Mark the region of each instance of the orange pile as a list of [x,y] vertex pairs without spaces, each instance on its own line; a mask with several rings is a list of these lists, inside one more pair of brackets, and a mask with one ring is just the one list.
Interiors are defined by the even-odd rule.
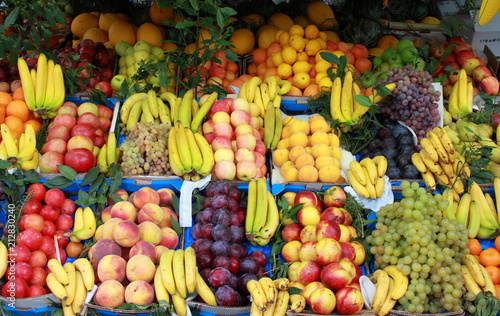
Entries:
[[5,123],[10,129],[14,138],[19,138],[24,131],[27,124],[31,124],[36,132],[40,129],[41,125],[40,119],[34,117],[32,111],[30,111],[24,100],[24,96],[21,88],[18,88],[11,94],[4,92],[0,92],[0,124]]
[[494,243],[495,247],[487,248],[483,250],[481,245],[477,239],[470,239],[467,245],[472,255],[476,256],[481,265],[483,265],[490,275],[495,286],[497,299],[500,299],[500,236],[496,237],[496,238]]

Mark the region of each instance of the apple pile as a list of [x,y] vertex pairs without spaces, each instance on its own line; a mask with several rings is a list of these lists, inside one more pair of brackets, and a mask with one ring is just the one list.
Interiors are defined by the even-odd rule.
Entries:
[[58,110],[57,114],[51,123],[48,132],[46,142],[41,149],[42,156],[39,163],[41,173],[60,173],[56,165],[66,165],[71,167],[78,172],[86,172],[96,165],[96,159],[99,149],[106,143],[113,113],[111,109],[103,105],[99,105],[89,102],[85,102],[79,105],[67,100]]
[[[475,87],[490,95],[497,95],[499,92],[499,82],[488,67],[485,59],[477,55],[470,45],[466,42],[464,38],[460,36],[455,36],[448,42],[443,42],[438,45],[433,46],[430,51],[431,56],[440,61],[440,70],[433,76],[437,77],[446,76],[447,78],[443,83],[443,93],[445,98],[448,98],[454,83],[458,80],[458,76],[460,69],[464,69]],[[453,48],[448,56],[442,56],[446,49],[450,44]]]
[[217,302],[220,306],[243,306],[248,304],[246,283],[252,279],[257,280],[259,276],[265,276],[266,255],[261,250],[255,250],[249,253],[244,243],[246,240],[244,227],[246,210],[239,205],[246,201],[241,200],[241,192],[237,187],[226,182],[212,182],[206,187],[203,204],[203,209],[195,215],[195,224],[192,229],[192,236],[194,240],[191,246],[195,250],[198,270],[205,281],[214,291]]
[[15,287],[15,298],[33,297],[47,294],[51,292],[46,286],[46,276],[48,272],[46,265],[49,260],[56,257],[59,252],[60,260],[63,264],[67,257],[78,257],[84,245],[77,242],[70,242],[67,232],[73,228],[73,220],[72,216],[76,210],[76,206],[73,200],[66,198],[64,192],[59,189],[46,189],[41,183],[33,183],[27,189],[27,194],[32,194],[31,199],[24,203],[18,224],[20,232],[16,238],[16,246],[9,248],[9,261],[15,262],[15,273],[14,278],[3,285],[2,290],[2,296],[9,297],[9,288]]
[[175,193],[166,187],[156,190],[147,187],[143,187],[130,195],[125,190],[119,189],[116,193],[122,200],[105,208],[101,215],[102,225],[97,228],[95,236],[96,242],[89,251],[88,257],[94,268],[96,277],[96,283],[100,285],[93,299],[99,305],[112,308],[119,306],[125,302],[140,305],[147,305],[153,302],[155,298],[154,289],[152,282],[162,253],[169,249],[174,249],[178,247],[179,237],[172,227],[172,218],[177,220],[178,216],[172,208],[172,197]]
[[[334,309],[340,314],[357,314],[363,306],[363,299],[359,285],[359,278],[362,274],[360,267],[365,261],[366,254],[363,245],[358,241],[352,241],[351,238],[358,236],[355,228],[351,226],[352,218],[349,212],[343,208],[346,197],[344,190],[340,187],[335,186],[330,188],[323,202],[311,191],[288,192],[283,195],[291,205],[304,204],[297,214],[296,222],[287,222],[281,232],[281,238],[286,242],[281,251],[282,258],[286,262],[292,262],[288,270],[288,277],[292,283],[291,286],[302,289],[301,293],[306,299],[307,304],[311,307],[314,312],[321,314],[330,314]],[[332,300],[331,296],[337,298]]]
[[222,100],[218,100],[213,104],[206,120],[202,126],[202,130],[205,138],[211,146],[214,152],[215,163],[213,173],[216,179],[221,180],[236,180],[247,181],[265,176],[267,171],[265,153],[266,155],[266,148],[263,139],[263,120],[259,116],[259,110],[254,104],[250,104],[243,98],[225,98]]
[[[114,73],[116,54],[113,49],[108,49],[102,42],[95,42],[90,39],[84,39],[74,47],[66,47],[62,48],[56,53],[59,58],[62,68],[68,70],[77,70],[77,76],[80,92],[95,89],[102,90],[108,97],[112,97],[113,92],[110,83]],[[36,67],[36,60],[32,66],[28,63],[29,67]]]

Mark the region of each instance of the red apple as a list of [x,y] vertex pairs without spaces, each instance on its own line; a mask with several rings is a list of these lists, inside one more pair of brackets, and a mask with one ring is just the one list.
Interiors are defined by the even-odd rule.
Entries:
[[59,138],[55,138],[46,142],[42,147],[40,152],[42,155],[50,151],[55,151],[60,153],[63,154],[66,152],[66,148],[67,142],[64,140]]
[[86,112],[84,113],[78,117],[77,122],[77,124],[81,125],[84,124],[90,125],[94,130],[100,127],[99,121],[98,117],[94,114],[89,112]]
[[341,187],[337,186],[333,186],[325,190],[323,198],[323,201],[326,207],[343,207],[346,199],[346,194],[345,192]]
[[351,241],[350,243],[353,247],[356,253],[355,258],[353,261],[356,265],[360,265],[364,264],[366,257],[366,251],[362,243],[358,241]]
[[456,54],[456,61],[457,61],[459,65],[463,65],[464,61],[468,59],[473,58],[475,57],[475,53],[471,50],[462,50],[457,53]]
[[94,129],[91,125],[85,124],[76,124],[71,131],[71,136],[81,135],[86,136],[93,140],[95,133],[94,134]]
[[295,223],[291,223],[293,224],[286,225],[283,229],[281,233],[281,236],[284,241],[287,242],[295,240],[300,240],[300,234],[302,230],[302,228],[299,224]]
[[47,174],[48,173],[59,173],[59,169],[56,167],[59,165],[64,165],[64,156],[62,153],[54,151],[49,151],[42,155],[39,162],[39,166],[41,173]]
[[334,291],[336,291],[343,287],[347,286],[351,282],[352,278],[351,274],[338,263],[334,262],[329,264],[322,269],[320,276],[321,281],[329,288]]
[[71,136],[71,128],[61,125],[63,126],[52,126],[48,131],[47,137],[47,141],[58,138],[68,141]]
[[488,77],[484,78],[479,82],[479,87],[481,90],[489,95],[493,96],[498,94],[499,92],[499,82],[497,78],[493,76]]
[[481,65],[478,59],[476,58],[470,58],[468,59],[467,59],[463,62],[462,67],[466,72],[468,76],[471,76],[474,68]]
[[335,293],[337,301],[335,308],[336,312],[342,315],[354,315],[359,313],[362,309],[364,305],[364,301],[362,293],[359,289],[352,287],[344,287],[340,289]]
[[76,125],[77,121],[75,117],[73,115],[68,113],[63,113],[65,114],[59,114],[54,117],[53,121],[53,125],[56,126],[65,126],[69,128],[70,129],[74,127]]
[[484,78],[491,76],[492,76],[492,74],[491,70],[487,67],[482,65],[479,65],[473,69],[472,72],[472,76],[475,82],[479,82]]
[[342,256],[342,250],[339,242],[330,238],[326,238],[321,240],[316,243],[315,252],[315,256],[316,260],[320,265],[325,266],[331,263],[335,262],[339,262]]
[[100,90],[105,93],[108,98],[110,98],[113,96],[113,92],[114,92],[109,81],[99,81],[94,87],[95,89]]
[[111,109],[104,105],[98,105],[98,116],[100,117],[104,117],[110,120],[111,120],[113,115],[113,111]]

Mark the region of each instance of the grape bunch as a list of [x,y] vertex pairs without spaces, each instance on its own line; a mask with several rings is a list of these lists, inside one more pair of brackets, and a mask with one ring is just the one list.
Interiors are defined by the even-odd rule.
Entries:
[[425,136],[425,133],[431,130],[436,126],[440,119],[440,115],[438,109],[438,103],[441,93],[435,90],[432,84],[432,75],[425,71],[412,70],[408,64],[402,68],[396,67],[386,72],[388,78],[383,81],[382,84],[395,83],[396,87],[393,91],[391,96],[388,97],[386,102],[382,102],[379,108],[381,113],[388,115],[391,119],[401,121],[411,128],[415,133],[419,140]]
[[124,175],[145,175],[158,176],[173,175],[170,169],[168,161],[168,151],[167,146],[168,134],[170,129],[170,125],[145,122],[139,122],[126,133],[126,138],[120,146],[122,154],[121,170]]
[[410,282],[405,295],[398,300],[397,309],[418,313],[436,313],[458,311],[462,309],[462,302],[465,292],[461,270],[461,259],[463,255],[469,253],[467,246],[468,239],[467,229],[461,224],[442,215],[449,202],[443,199],[440,194],[433,195],[428,192],[416,182],[403,181],[401,185],[404,198],[397,202],[382,207],[377,213],[376,229],[366,239],[370,247],[370,252],[374,255],[376,268],[383,268],[389,264],[396,265],[401,272],[409,277]]

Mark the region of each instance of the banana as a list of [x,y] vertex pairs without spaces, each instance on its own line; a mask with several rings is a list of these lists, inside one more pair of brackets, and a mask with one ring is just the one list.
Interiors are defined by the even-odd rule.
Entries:
[[286,314],[286,312],[288,308],[290,294],[286,291],[279,291],[278,294],[277,299],[277,303],[276,301],[275,306],[274,315],[281,316],[287,315]]
[[452,189],[448,187],[446,188],[445,188],[442,194],[442,199],[448,201],[448,205],[446,209],[443,211],[443,215],[450,219],[456,220],[456,218],[453,201],[454,203],[454,196],[453,189]]
[[153,283],[155,292],[155,295],[158,302],[161,303],[161,301],[165,301],[169,303],[170,301],[170,296],[168,292],[164,286],[162,277],[161,270],[160,268],[157,268],[155,274]]
[[358,181],[357,177],[354,174],[352,170],[349,170],[347,176],[348,176],[348,180],[353,189],[361,196],[364,198],[370,198],[370,195],[366,187]]
[[143,122],[155,123],[155,119],[152,114],[151,111],[148,99],[147,98],[141,101],[141,109],[142,109],[140,121]]
[[194,133],[194,137],[200,149],[202,157],[203,163],[196,171],[202,176],[206,176],[211,173],[215,163],[214,158],[213,149],[204,137],[199,133]]
[[245,231],[248,237],[249,234],[253,234],[253,224],[256,214],[257,210],[256,209],[256,205],[258,200],[257,197],[257,180],[253,179],[252,178],[249,182],[248,189],[247,210],[246,214],[245,223]]
[[433,131],[438,137],[441,142],[442,145],[448,154],[451,163],[453,163],[455,158],[455,149],[452,141],[448,134],[444,128],[438,126],[433,129]]
[[289,299],[290,303],[290,309],[292,313],[298,313],[302,312],[305,308],[306,306],[306,302],[305,297],[300,294],[292,294],[294,295],[290,295]]
[[426,185],[426,187],[432,190],[434,190],[436,186],[436,181],[433,173],[428,169],[427,168],[425,172],[421,172],[421,175]]
[[62,303],[62,311],[64,316],[72,316],[76,315],[73,310],[72,305],[68,305],[63,302]]
[[76,231],[74,230],[71,235],[70,237],[72,241],[80,241],[88,239],[94,236],[96,229],[97,224],[95,215],[90,207],[85,207],[83,210],[83,220],[84,224],[82,228]]
[[267,299],[267,304],[271,303],[272,304],[276,302],[277,294],[277,290],[274,284],[273,280],[268,277],[261,277],[258,281],[260,284],[262,288]]
[[254,234],[260,232],[265,225],[267,220],[268,212],[267,190],[267,186],[264,178],[258,178],[257,181],[257,196],[256,211],[251,233]]
[[5,145],[5,142],[1,141],[0,142],[0,159],[5,160],[6,160],[10,157],[9,156],[7,153]]
[[481,226],[478,232],[477,237],[477,238],[486,239],[491,239],[493,234],[496,232],[496,229],[492,229],[484,227]]
[[149,89],[147,93],[148,107],[150,110],[150,112],[154,118],[160,117],[159,116],[159,111],[158,104],[156,100],[156,91],[152,89]]
[[278,79],[277,84],[280,88],[277,93],[280,95],[284,95],[288,93],[291,89],[292,85],[291,84],[288,80],[279,80]]
[[196,113],[193,117],[191,123],[191,129],[195,134],[198,130],[198,129],[201,125],[204,119],[217,99],[218,97],[218,93],[216,92],[212,92],[208,98],[200,105],[200,107]]
[[74,216],[74,230],[79,230],[83,228],[83,223],[84,225],[83,218],[83,209],[82,207],[78,207],[75,211]]
[[44,105],[46,91],[47,81],[47,56],[43,53],[39,53],[38,57],[36,77],[35,96],[35,101],[36,107],[40,109],[45,108]]
[[195,291],[196,285],[196,274],[197,270],[196,263],[196,254],[193,248],[191,247],[187,247],[184,252],[184,263],[186,282],[186,286],[188,293],[192,293]]
[[1,240],[0,242],[0,278],[3,278],[7,270],[8,264],[8,251],[6,246]]
[[12,134],[10,129],[6,124],[2,123],[0,127],[0,130],[2,138],[2,142],[4,143],[5,147],[8,157],[17,157],[19,153],[18,151],[18,147]]
[[189,173],[192,169],[192,158],[191,154],[190,149],[187,145],[188,141],[185,129],[183,128],[185,127],[180,120],[175,123],[175,127],[176,131],[175,132],[177,148],[178,148],[179,156],[180,157],[185,170]]
[[270,191],[266,191],[267,195],[267,211],[266,222],[260,231],[255,234],[259,237],[265,239],[270,240],[270,238],[274,236],[277,229],[279,225],[280,218],[278,208],[275,200]]
[[[354,116],[354,112],[355,113],[361,108],[366,108],[366,111],[371,107],[366,107],[361,105],[358,101],[355,100],[355,96],[357,95],[361,95],[362,94],[359,86],[356,82],[353,81],[352,84],[352,89],[353,109],[353,122],[355,123],[359,120],[360,116]],[[366,113],[366,112],[363,112],[363,114]]]
[[[266,309],[267,303],[267,299],[260,283],[256,280],[253,279],[247,282],[247,289],[250,294],[252,298],[252,302],[254,302],[258,306],[261,311],[265,311]],[[276,305],[277,307],[280,299],[280,295],[279,293],[289,293],[286,291],[279,291]]]
[[193,90],[187,90],[182,98],[179,108],[178,116],[178,120],[181,122],[184,127],[190,128],[191,120],[191,113],[192,102],[194,95],[194,94]]
[[36,150],[36,135],[33,127],[31,124],[27,124],[25,128],[25,132],[21,135],[24,135],[24,144],[22,149],[19,147],[17,158],[19,160],[28,160],[32,158],[35,150]]
[[341,78],[340,77],[336,77],[333,82],[330,100],[330,114],[332,118],[334,121],[336,120],[340,122],[344,122],[346,121],[342,114],[341,109],[342,84]]
[[494,199],[492,197],[487,191],[486,193],[484,193],[485,198],[494,218],[497,219],[497,223],[498,222],[498,218],[497,211]]
[[34,68],[30,70],[30,75],[32,83],[34,93],[33,108],[34,111],[39,109],[36,104],[36,94],[35,90],[36,88],[36,84],[37,70]]
[[[261,311],[261,310],[254,301],[252,301],[250,307],[250,311],[249,316],[262,316],[264,312]],[[274,313],[274,308],[273,311]]]
[[340,106],[342,115],[346,122],[352,122],[353,104],[352,91],[353,75],[351,71],[347,71],[345,75],[344,80],[342,87],[341,98]]
[[480,218],[481,226],[492,229],[498,228],[498,223],[493,215],[485,198],[483,192],[479,186],[476,182],[472,182],[470,186],[469,191],[471,195],[471,199],[477,201],[478,204],[478,208],[480,212]]
[[193,98],[191,102],[191,121],[192,119],[196,114],[199,109],[199,105],[197,101]]
[[62,105],[64,101],[66,96],[65,92],[65,88],[64,75],[60,64],[54,64],[54,85],[55,95],[52,103],[53,104],[46,108],[52,112],[48,112],[48,118],[54,117],[57,113],[57,109]]
[[196,272],[196,291],[200,296],[203,300],[206,303],[213,306],[217,306],[217,303],[214,294],[210,288],[203,279],[199,273],[200,272]]
[[175,313],[179,316],[186,316],[187,314],[187,310],[185,298],[184,298],[177,292],[171,295],[172,301],[175,311]]
[[278,107],[274,107],[274,118],[275,116],[274,123],[274,134],[270,145],[270,149],[272,150],[276,149],[277,144],[280,140],[283,126],[282,122],[281,111]]
[[287,278],[280,278],[272,281],[274,282],[276,288],[279,290],[287,290],[290,286],[290,280]]
[[466,227],[468,226],[468,222],[470,210],[471,196],[469,193],[464,193],[461,197],[459,202],[458,207],[456,214],[456,220],[460,223],[461,223]]
[[133,103],[131,110],[130,110],[126,121],[121,120],[123,121],[122,122],[126,123],[126,130],[129,131],[138,123],[141,117],[142,109],[142,102],[144,101],[137,101],[134,105]]
[[107,146],[107,150],[106,159],[108,166],[112,166],[114,164],[118,163],[117,144],[117,140],[116,136],[114,132],[110,132],[108,135],[107,142],[106,141]]
[[47,287],[51,290],[52,294],[62,301],[66,300],[67,298],[67,293],[65,288],[63,284],[60,283],[54,274],[55,273],[49,272],[46,277],[46,281]]
[[272,102],[269,95],[268,87],[267,83],[262,83],[261,85],[260,83],[260,88],[263,105],[266,107],[270,100]]
[[174,127],[169,131],[168,140],[168,155],[170,166],[172,170],[177,176],[181,176],[187,172],[187,171],[182,162],[179,152],[177,144],[176,128]]
[[443,175],[445,173],[444,172],[437,161],[433,161],[430,157],[426,149],[422,148],[419,153],[422,160],[426,166],[434,175],[439,176]]
[[375,185],[376,196],[377,198],[382,196],[384,192],[385,188],[385,181],[383,177],[379,177]]
[[86,288],[84,284],[84,279],[83,274],[79,271],[75,271],[76,277],[76,290],[74,299],[72,303],[72,308],[75,314],[79,314],[82,310],[85,302],[87,293]]
[[276,95],[273,100],[270,100],[274,103],[273,104],[274,107],[279,109],[281,105],[281,97],[280,95]]
[[94,270],[91,263],[90,262],[87,258],[79,258],[73,262],[73,264],[78,272],[80,272],[83,281],[84,289],[89,292],[93,289],[95,282],[95,275]]
[[412,163],[417,169],[418,171],[422,173],[426,172],[427,168],[420,155],[420,153],[416,152],[417,153],[413,153],[411,157]]
[[[365,187],[369,194],[370,199],[376,199],[377,197],[377,195],[376,190],[374,185],[371,181],[367,181]],[[370,176],[366,167],[362,167],[366,178],[370,178]]]
[[[390,296],[392,295],[388,295],[385,299],[382,305],[377,314],[379,316],[387,315],[393,308],[397,302],[397,300],[395,300]],[[389,278],[389,294],[390,292],[391,294],[395,287],[395,282],[390,276]]]
[[46,90],[44,98],[43,104],[47,106],[53,104],[55,93],[55,89],[54,74],[55,76],[54,69],[55,65],[53,60],[49,59],[47,62],[47,77]]
[[409,281],[407,276],[406,276],[393,265],[390,265],[383,269],[394,281],[394,288],[390,295],[392,299],[397,300],[404,296],[408,287]]
[[367,180],[373,184],[373,185],[376,184],[378,176],[377,172],[377,168],[374,163],[372,159],[367,157],[368,158],[365,158],[360,161],[360,165],[365,168],[368,172],[368,175]]
[[469,214],[468,227],[467,225],[468,233],[468,237],[471,239],[476,237],[480,227],[480,215],[477,202],[473,200],[470,204],[469,209],[470,209]]
[[159,117],[160,121],[162,124],[166,124],[170,126],[172,125],[172,121],[168,107],[164,104],[163,100],[162,100],[158,97],[157,96],[156,100],[159,113]]
[[254,102],[257,106],[259,109],[259,116],[263,118],[265,117],[265,109],[266,107],[263,101],[262,95],[261,88],[262,87],[258,86],[255,93]]
[[29,108],[33,111],[35,103],[34,87],[29,68],[25,60],[20,56],[17,61],[18,70],[23,90],[25,101]]
[[487,292],[496,293],[495,286],[492,280],[491,276],[485,268],[485,267],[480,264],[479,263],[479,268],[485,280],[485,285],[483,286],[482,287],[483,292]]
[[[500,179],[499,177],[495,177],[493,181],[493,185],[495,197],[500,197]],[[496,198],[496,204],[497,216],[499,219],[499,224],[500,222],[500,198]]]
[[26,171],[34,169],[35,170],[38,168],[39,164],[39,153],[37,149],[35,149],[31,158],[31,160],[26,160],[18,161],[19,164],[22,170]]
[[354,160],[352,160],[349,164],[350,169],[360,184],[365,185],[366,185],[367,181],[363,168],[358,161]]
[[464,263],[467,267],[476,283],[483,288],[486,284],[486,280],[484,276],[481,271],[481,265],[473,255],[469,254],[465,254],[462,258],[462,263]]
[[386,173],[388,165],[388,163],[386,157],[384,156],[378,155],[380,156],[375,156],[372,160],[376,167],[378,177],[383,177]]
[[372,304],[371,308],[374,313],[378,314],[384,303],[386,298],[390,296],[389,287],[389,282],[390,276],[383,270],[379,269],[377,273],[374,277],[376,277],[376,289],[372,300]]
[[76,270],[74,266],[71,262],[66,262],[63,267],[65,270],[68,276],[68,283],[65,287],[67,295],[66,299],[63,303],[63,305],[71,305],[75,296],[76,292]]
[[[254,76],[249,80],[249,84],[247,86],[246,94],[247,100],[249,103],[254,101],[255,95],[256,90],[257,86],[262,84],[262,81],[260,77]],[[271,98],[270,94],[269,97],[270,98]]]
[[439,157],[439,159],[448,164],[451,162],[448,153],[445,149],[438,135],[431,130],[432,131],[427,132],[426,136],[432,144],[436,151]]
[[466,288],[468,292],[472,292],[476,295],[482,292],[481,288],[480,287],[477,283],[472,276],[471,272],[467,267],[466,265],[461,265],[462,274],[464,279],[464,285]]
[[276,117],[273,104],[270,100],[266,103],[266,107],[264,119],[264,142],[267,149],[271,149],[271,147],[273,140],[275,136],[276,121]]
[[184,264],[184,249],[179,249],[175,251],[172,261],[172,270],[175,271],[174,276],[176,288],[176,293],[183,298],[187,298],[187,293],[186,280]]
[[162,278],[164,286],[171,296],[176,292],[176,287],[173,270],[173,258],[176,250],[169,249],[162,254],[160,258],[160,268],[162,272]]
[[69,279],[67,274],[66,271],[58,260],[54,258],[53,258],[48,261],[47,265],[52,274],[55,276],[59,283],[60,283],[65,286],[67,286],[69,282]]
[[446,176],[450,179],[454,179],[456,178],[455,169],[454,169],[452,164],[450,163],[445,163],[444,161],[440,160],[439,163],[440,166]]
[[137,103],[142,101],[147,98],[147,93],[136,93],[127,98],[123,103],[120,108],[120,118],[121,122],[127,122],[129,117],[130,112],[133,106]]
[[241,86],[238,93],[238,97],[247,100],[246,92],[249,81],[250,80],[246,80]]
[[429,157],[432,161],[437,162],[439,161],[439,157],[438,153],[436,149],[433,145],[428,137],[425,137],[421,139],[420,142],[421,147],[425,149]]
[[192,167],[195,170],[199,170],[203,164],[203,157],[200,149],[195,138],[192,130],[188,128],[184,127],[184,132],[186,136],[187,142],[187,146],[189,147],[189,151],[191,155]]
[[98,164],[100,173],[106,174],[109,170],[108,164],[107,161],[107,154],[108,150],[107,149],[107,144],[104,144],[99,151],[97,159]]
[[271,101],[272,100],[273,100],[278,96],[277,81],[275,77],[273,76],[267,76],[264,80],[264,82],[268,84],[268,89]]
[[170,113],[171,123],[173,124],[177,121],[178,117],[177,97],[171,92],[165,92],[160,95],[160,99],[169,103]]

